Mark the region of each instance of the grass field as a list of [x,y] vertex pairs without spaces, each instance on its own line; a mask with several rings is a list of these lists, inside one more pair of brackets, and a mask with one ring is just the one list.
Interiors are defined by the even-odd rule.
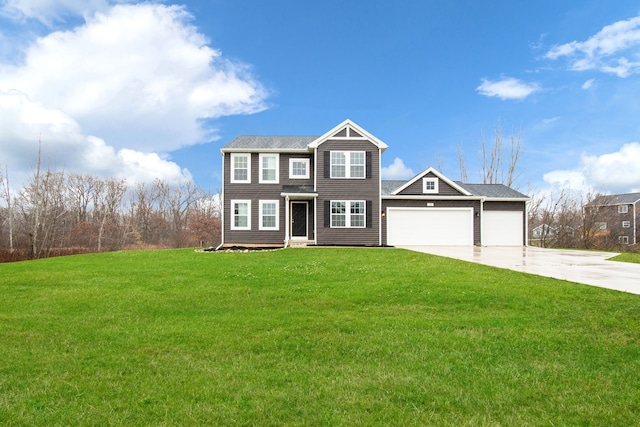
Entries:
[[622,253],[612,258],[610,260],[624,262],[636,263],[640,263],[640,253],[633,253],[629,252],[627,253]]
[[0,425],[259,425],[368,426],[373,425],[540,426],[583,425],[622,426],[637,425],[640,412],[640,300],[638,296],[394,249],[313,248],[251,253],[196,253],[192,250],[134,251],[86,255],[0,265]]

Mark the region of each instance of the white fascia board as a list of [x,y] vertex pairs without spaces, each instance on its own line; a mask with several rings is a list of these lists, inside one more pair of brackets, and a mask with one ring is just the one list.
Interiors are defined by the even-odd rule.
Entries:
[[496,202],[528,202],[532,199],[528,198],[515,198],[495,197],[485,197],[484,199],[485,201]]
[[302,149],[272,149],[250,148],[228,149],[223,148],[220,150],[222,154],[227,153],[287,153],[302,154],[306,154],[310,151],[306,148]]
[[378,147],[382,152],[388,148],[387,144],[380,140],[358,125],[349,119],[347,119],[341,123],[330,130],[323,135],[317,138],[316,140],[309,144],[309,148],[316,148],[328,139],[345,127],[348,126],[352,128],[361,135],[363,135],[363,138],[348,137],[343,139],[350,140],[368,140]]
[[432,173],[441,180],[458,191],[464,195],[469,196],[473,196],[469,192],[461,187],[457,184],[446,177],[432,167],[429,167],[428,169],[416,175],[415,177],[408,181],[402,186],[395,190],[392,194],[395,195],[402,191],[422,178],[430,173]]
[[485,200],[485,198],[480,196],[454,196],[432,195],[383,195],[380,199],[387,200],[438,200],[442,201],[449,200],[475,201],[480,200]]

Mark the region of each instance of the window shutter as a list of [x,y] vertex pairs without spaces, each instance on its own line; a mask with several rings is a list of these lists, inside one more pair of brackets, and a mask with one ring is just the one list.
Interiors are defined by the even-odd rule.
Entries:
[[372,178],[372,152],[368,151],[366,153],[366,178],[368,179]]
[[372,201],[367,199],[366,204],[366,228],[372,228],[373,211],[372,206]]
[[324,203],[324,225],[325,229],[330,227],[331,215],[331,204],[330,200],[325,200]]
[[331,154],[330,151],[325,151],[324,154],[324,178],[330,178],[330,166],[331,168],[330,162],[330,158]]

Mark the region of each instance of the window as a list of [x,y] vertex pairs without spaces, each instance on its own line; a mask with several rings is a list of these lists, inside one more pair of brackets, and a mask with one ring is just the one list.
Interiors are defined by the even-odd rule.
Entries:
[[629,239],[628,236],[619,236],[618,239],[619,243],[623,244],[627,244],[629,243]]
[[265,154],[261,153],[259,156],[260,166],[260,174],[259,183],[278,183],[279,180],[278,173],[279,154]]
[[232,217],[231,230],[250,230],[251,228],[250,211],[251,213],[251,202],[248,200],[231,200]]
[[246,153],[231,153],[231,172],[230,183],[250,183],[251,180],[250,175],[250,154]]
[[628,213],[628,205],[619,205],[618,208],[618,213],[623,214]]
[[346,227],[346,202],[338,201],[331,201],[331,227]]
[[622,227],[625,228],[630,228],[630,221],[622,221]]
[[356,201],[354,202],[350,202],[350,227],[357,227],[361,228],[365,227],[365,201]]
[[306,159],[290,158],[289,161],[289,179],[309,179],[310,175],[310,161],[307,157]]
[[366,174],[366,156],[364,151],[331,151],[330,158],[330,178],[365,178]]
[[366,201],[331,201],[331,221],[330,226],[336,228],[362,228],[366,227]]
[[278,213],[279,209],[279,202],[276,200],[269,200],[267,201],[260,201],[259,210],[259,219],[260,217],[259,228],[261,230],[278,230],[279,228]]
[[352,152],[350,156],[350,178],[365,178],[365,152]]
[[423,193],[428,194],[437,194],[438,192],[438,179],[436,178],[423,178]]

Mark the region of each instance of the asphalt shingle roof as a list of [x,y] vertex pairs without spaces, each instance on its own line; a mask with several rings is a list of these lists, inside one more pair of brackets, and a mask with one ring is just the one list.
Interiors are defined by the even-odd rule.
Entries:
[[608,205],[629,204],[637,203],[640,199],[640,193],[627,193],[623,194],[606,195],[598,197],[588,205]]
[[471,184],[455,181],[455,183],[466,190],[470,193],[475,196],[495,198],[526,198],[529,197],[503,184]]
[[317,136],[238,136],[223,147],[222,150],[297,150],[305,150],[309,144],[317,139]]

